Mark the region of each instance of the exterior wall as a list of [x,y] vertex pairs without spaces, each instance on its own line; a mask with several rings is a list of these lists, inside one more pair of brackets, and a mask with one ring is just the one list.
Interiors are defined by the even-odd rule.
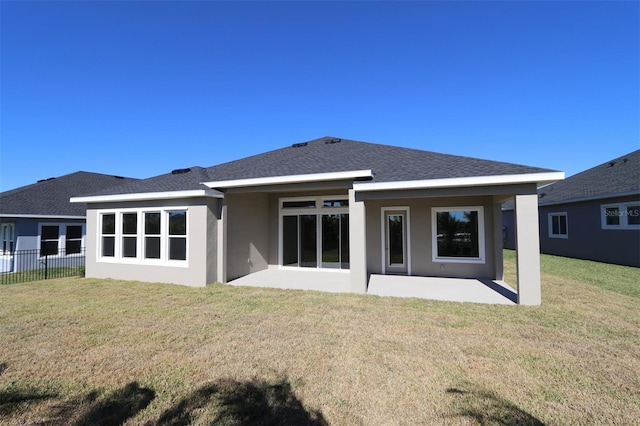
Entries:
[[[639,201],[637,196],[604,199],[539,207],[540,217],[540,244],[542,253],[630,266],[640,267],[640,229],[602,229],[601,222],[601,205],[619,202]],[[550,238],[548,228],[549,213],[567,213],[567,230],[568,238]]]
[[[89,205],[87,212],[87,227],[86,244],[87,248],[86,267],[86,276],[96,278],[107,278],[153,282],[182,284],[192,286],[204,286],[215,281],[217,271],[216,256],[216,224],[219,217],[219,206],[220,200],[209,198],[191,198],[193,199],[165,200],[122,203],[109,203]],[[115,261],[101,261],[97,259],[99,247],[98,239],[98,210],[115,210],[129,208],[164,208],[167,207],[188,207],[187,224],[188,233],[187,240],[188,259],[185,266],[154,265],[139,263],[122,263]]]
[[[381,274],[383,261],[382,242],[382,217],[381,208],[386,207],[409,207],[410,249],[411,275],[421,276],[495,279],[495,266],[493,237],[494,233],[493,226],[494,203],[492,196],[476,196],[474,197],[442,197],[426,198],[370,200],[365,201],[366,210],[367,267],[369,274]],[[432,258],[432,240],[434,232],[431,222],[432,207],[459,207],[462,206],[484,206],[484,216],[485,254],[484,263],[466,263],[434,262]]]
[[226,256],[227,268],[227,279],[232,280],[267,268],[269,263],[270,219],[272,215],[270,211],[270,199],[267,193],[242,193],[240,194],[229,194],[225,195],[227,207],[227,252]]

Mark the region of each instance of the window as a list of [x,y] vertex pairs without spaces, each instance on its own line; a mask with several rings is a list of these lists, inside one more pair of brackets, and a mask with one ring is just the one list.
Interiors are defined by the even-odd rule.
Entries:
[[115,214],[111,213],[112,214],[103,214],[101,222],[101,250],[100,252],[102,257],[115,257],[115,232],[116,228],[115,223]]
[[122,259],[128,262],[152,262],[187,261],[187,209],[173,210],[124,209],[116,212],[99,212],[101,225],[99,239],[99,257],[103,260],[114,259]]
[[81,254],[83,246],[84,225],[76,224],[52,223],[41,223],[39,226],[39,237],[38,235],[40,256],[60,256]]
[[124,213],[122,216],[122,245],[123,257],[136,258],[137,256],[137,213]]
[[146,212],[144,215],[144,237],[145,253],[144,257],[147,259],[160,259],[161,248],[160,247],[161,241],[160,212]]
[[640,229],[640,202],[634,202],[620,203],[605,205],[601,205],[601,212],[602,216],[601,223],[603,229]]
[[176,260],[186,260],[186,211],[172,211],[168,213],[169,217],[169,259]]
[[452,207],[448,208],[432,208],[432,224],[433,234],[432,245],[434,262],[484,263],[484,228],[483,207]]
[[313,268],[348,269],[350,265],[349,260],[349,227],[348,200],[334,196],[329,197],[321,197],[281,200],[280,257],[282,266]]
[[54,255],[58,255],[59,233],[59,225],[41,225],[40,242],[40,256]]
[[567,215],[566,211],[561,213],[549,213],[548,216],[549,238],[568,238],[568,230]]
[[65,254],[77,254],[81,253],[82,245],[82,237],[83,233],[81,225],[66,225],[65,246]]
[[14,251],[14,243],[15,227],[14,223],[2,223],[0,226],[0,235],[1,239],[0,252],[2,254]]

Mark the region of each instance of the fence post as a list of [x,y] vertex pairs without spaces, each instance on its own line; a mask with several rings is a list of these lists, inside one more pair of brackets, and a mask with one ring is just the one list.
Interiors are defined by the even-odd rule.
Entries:
[[45,254],[44,267],[44,278],[45,280],[48,279],[48,254]]

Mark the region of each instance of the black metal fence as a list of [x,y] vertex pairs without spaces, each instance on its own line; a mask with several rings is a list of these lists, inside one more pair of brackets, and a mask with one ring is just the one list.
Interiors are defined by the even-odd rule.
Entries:
[[74,248],[66,254],[65,249],[60,248],[49,255],[44,251],[39,249],[29,250],[19,250],[0,254],[0,285],[39,280],[77,276],[84,276],[85,266],[85,248]]

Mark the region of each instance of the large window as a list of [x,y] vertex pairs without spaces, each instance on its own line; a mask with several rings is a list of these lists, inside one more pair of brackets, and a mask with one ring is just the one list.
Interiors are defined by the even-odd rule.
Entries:
[[432,222],[433,236],[432,245],[434,262],[451,262],[484,263],[485,248],[484,243],[484,220],[482,207],[449,207],[445,208],[432,208]]
[[280,243],[281,265],[285,266],[311,268],[349,269],[349,227],[348,200],[334,196],[329,197],[312,197],[281,200],[280,209],[281,222],[280,231],[281,238]]
[[39,248],[41,256],[59,256],[79,254],[82,252],[83,243],[84,225],[53,223],[43,223],[39,225]]
[[601,213],[602,217],[601,221],[603,229],[640,229],[640,202],[633,202],[610,204],[601,206]]
[[568,228],[567,215],[566,211],[561,213],[548,213],[548,218],[549,238],[568,238]]
[[125,210],[100,212],[99,258],[103,260],[111,259],[124,259],[135,262],[187,261],[187,209],[158,210],[132,209]]

